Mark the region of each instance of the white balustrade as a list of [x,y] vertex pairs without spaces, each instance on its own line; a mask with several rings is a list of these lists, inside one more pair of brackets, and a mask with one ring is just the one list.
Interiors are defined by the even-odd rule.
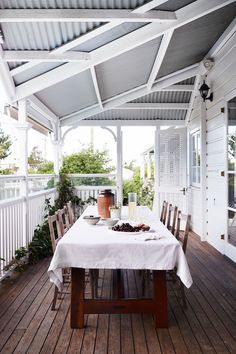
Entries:
[[[3,270],[11,261],[15,255],[15,251],[21,247],[27,247],[28,243],[31,242],[35,228],[42,223],[45,212],[45,199],[50,198],[50,204],[53,205],[57,193],[55,188],[48,189],[53,183],[53,179],[57,176],[53,175],[28,175],[28,186],[29,190],[28,199],[24,196],[20,196],[20,184],[25,181],[25,177],[21,176],[0,176],[0,258],[5,259],[0,261],[0,280],[8,273]],[[69,175],[72,179],[75,186],[76,193],[81,200],[85,201],[90,197],[96,199],[100,191],[106,189],[111,189],[114,194],[117,195],[116,174],[74,174]],[[104,180],[109,183],[106,185],[93,185],[102,181],[104,184]],[[91,180],[91,185],[83,185],[84,182],[88,184]]]

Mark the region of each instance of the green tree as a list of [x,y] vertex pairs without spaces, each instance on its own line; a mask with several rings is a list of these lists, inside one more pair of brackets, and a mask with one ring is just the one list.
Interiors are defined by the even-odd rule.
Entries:
[[[108,156],[108,150],[93,150],[91,146],[87,148],[83,148],[80,152],[64,157],[62,167],[59,173],[65,174],[82,173],[86,174],[101,173],[110,173],[115,168],[109,165],[110,160]],[[111,185],[111,181],[107,178],[96,178],[87,177],[85,178],[77,178],[74,180],[74,184],[79,185]]]
[[80,152],[64,157],[63,164],[61,169],[61,173],[99,173],[108,173],[112,171],[113,167],[109,166],[110,159],[109,159],[107,150],[101,150],[103,151],[96,150],[94,151],[91,146],[83,149]]
[[44,162],[43,155],[42,157],[42,152],[39,148],[38,146],[34,146],[32,149],[32,150],[28,158],[28,162],[30,166],[34,167]]
[[53,162],[45,160],[43,157],[42,152],[39,148],[38,146],[34,146],[28,158],[28,163],[30,167],[29,168],[28,172],[31,174],[50,174],[54,172],[54,166]]
[[0,131],[0,160],[2,160],[9,156],[10,154],[10,148],[12,144],[12,142],[9,135],[5,135],[1,128]]
[[[10,153],[10,148],[12,144],[12,142],[9,135],[5,135],[2,129],[0,129],[0,160],[2,160],[9,156],[11,152]],[[10,168],[5,169],[1,169],[0,167],[0,174],[2,175],[13,174],[14,172],[14,170]]]

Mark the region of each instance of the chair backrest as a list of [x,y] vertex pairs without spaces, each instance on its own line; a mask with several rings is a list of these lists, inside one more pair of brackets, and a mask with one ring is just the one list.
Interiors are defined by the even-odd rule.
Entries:
[[62,235],[69,229],[71,225],[70,225],[68,212],[66,207],[65,206],[61,209],[58,209],[57,212],[59,222],[61,227],[61,231]]
[[69,217],[69,221],[70,225],[73,225],[75,221],[75,215],[74,210],[72,204],[72,203],[73,202],[69,201],[66,206],[67,206],[68,215]]
[[53,252],[54,253],[58,242],[63,236],[60,223],[58,219],[58,215],[56,212],[54,215],[48,216],[48,221],[50,233],[51,242],[52,246]]
[[178,207],[176,206],[172,206],[172,204],[169,204],[168,214],[167,221],[167,225],[166,225],[169,230],[170,230],[172,234],[174,234],[176,226],[177,215]]
[[[181,213],[181,211],[178,211],[178,215],[175,233],[175,237],[182,243],[182,247],[185,254],[186,253],[188,237],[190,229],[191,217],[191,215],[189,215]],[[183,222],[185,223],[185,227],[183,231],[180,230],[181,226],[181,222]]]
[[161,213],[160,220],[163,224],[166,224],[167,212],[168,206],[168,202],[164,201],[163,202],[162,209]]

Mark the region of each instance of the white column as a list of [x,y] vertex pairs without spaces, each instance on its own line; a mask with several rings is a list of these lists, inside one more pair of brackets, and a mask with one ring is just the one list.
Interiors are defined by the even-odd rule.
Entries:
[[206,133],[207,129],[206,120],[206,104],[201,98],[201,112],[200,129],[201,159],[201,171],[200,175],[201,185],[201,196],[202,206],[201,210],[202,214],[202,226],[201,239],[202,241],[206,241],[207,237],[207,192],[206,194],[207,188],[207,166],[206,155],[207,151],[206,150]]
[[22,221],[23,232],[24,244],[27,247],[29,239],[28,226],[29,215],[28,184],[28,131],[32,126],[26,121],[27,117],[26,110],[26,100],[20,100],[18,107],[18,119],[19,123],[17,125],[19,144],[18,142],[19,164],[18,175],[23,175],[24,179],[21,183],[20,189],[21,195],[25,197],[25,201],[23,205],[23,213],[24,217]]
[[140,157],[140,177],[143,181],[145,178],[145,157],[143,153],[142,153]]
[[117,194],[117,202],[122,204],[123,202],[123,175],[122,171],[123,165],[123,136],[121,128],[121,126],[117,126],[117,189],[118,187]]
[[155,176],[154,183],[154,195],[153,210],[158,217],[159,217],[160,213],[160,203],[159,199],[160,193],[159,194],[160,180],[160,127],[156,127],[155,133],[154,146],[154,178]]
[[62,159],[62,154],[61,147],[62,149],[62,144],[61,140],[54,140],[52,142],[54,149],[54,173],[57,175],[59,175],[60,167],[61,169]]
[[150,179],[151,177],[151,155],[149,151],[147,154],[147,178]]

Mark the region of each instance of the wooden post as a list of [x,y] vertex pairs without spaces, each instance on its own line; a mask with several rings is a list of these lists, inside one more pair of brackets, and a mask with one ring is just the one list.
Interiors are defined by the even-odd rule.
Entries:
[[156,301],[155,322],[156,328],[167,328],[168,326],[168,306],[167,297],[166,276],[166,271],[153,271],[153,290],[154,294],[153,295],[155,303]]

